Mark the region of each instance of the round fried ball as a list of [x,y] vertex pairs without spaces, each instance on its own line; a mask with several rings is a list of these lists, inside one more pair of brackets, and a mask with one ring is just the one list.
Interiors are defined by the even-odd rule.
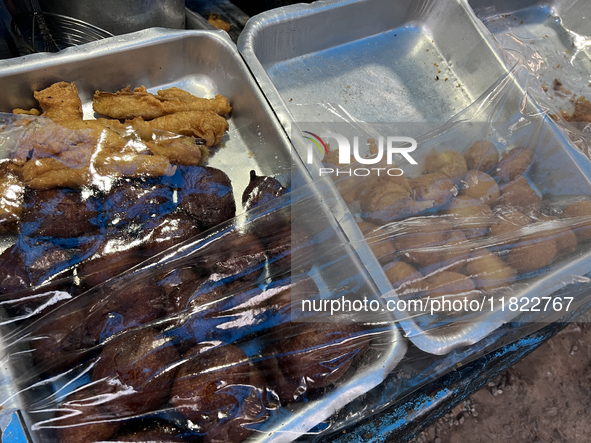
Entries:
[[494,222],[494,214],[488,205],[484,203],[480,200],[476,200],[467,196],[458,196],[449,203],[445,212],[448,216],[454,228],[463,230],[467,238],[481,237],[487,233],[489,228]]
[[475,286],[472,280],[464,275],[456,272],[444,271],[439,271],[423,279],[420,284],[420,289],[425,296],[429,296],[433,298],[445,296],[446,297],[462,294],[466,294],[474,290]]
[[493,254],[488,250],[484,249],[473,253],[468,262],[466,268],[466,274],[474,281],[476,288],[486,290],[506,286],[515,281],[517,273],[497,256]]
[[[489,233],[489,237],[494,237],[494,242],[496,243],[500,241],[504,243],[507,241],[511,241],[510,234],[519,230],[523,227],[529,225],[530,222],[530,218],[518,211],[513,211],[509,212],[498,212],[495,222],[490,228]],[[496,238],[501,237],[503,238]]]
[[167,214],[159,218],[148,221],[143,228],[143,233],[144,241],[142,245],[143,250],[147,256],[152,256],[164,251],[171,247],[195,236],[200,232],[196,225],[191,217],[183,213],[177,213]]
[[389,234],[385,230],[380,230],[378,225],[366,222],[357,222],[358,225],[372,251],[380,263],[385,263],[391,260],[396,253],[396,249]]
[[447,175],[440,173],[432,173],[419,176],[410,180],[411,193],[412,197],[418,201],[429,201],[433,202],[432,207],[438,207],[444,205],[452,198],[456,191],[455,185]]
[[500,197],[500,190],[495,180],[486,173],[475,170],[470,170],[462,180],[462,187],[459,194],[481,201],[490,206],[496,205]]
[[145,328],[116,338],[106,343],[94,368],[92,376],[96,384],[97,393],[108,395],[111,399],[104,404],[108,409],[119,416],[135,415],[157,410],[168,400],[176,371],[175,364],[180,359],[177,351],[170,339],[149,328]]
[[557,256],[558,257],[574,252],[576,249],[578,244],[576,234],[567,226],[562,223],[558,217],[549,216],[542,214],[539,218],[540,231],[544,233],[549,237],[553,238],[556,242]]
[[495,210],[502,212],[510,212],[517,211],[522,213],[531,217],[538,217],[541,207],[541,199],[533,189],[529,185],[525,177],[520,176],[514,181],[506,185],[501,188],[501,196]]
[[467,150],[464,155],[468,169],[482,171],[488,171],[494,167],[499,161],[499,153],[496,147],[490,142],[484,140],[480,140],[473,143]]
[[384,270],[388,278],[396,291],[396,294],[400,297],[410,298],[418,292],[417,285],[423,277],[421,273],[416,270],[412,265],[402,261],[395,261],[384,266]]
[[473,247],[472,243],[467,239],[463,231],[454,230],[451,231],[443,248],[442,259],[441,263],[439,267],[447,271],[458,271],[465,266],[472,253]]
[[424,171],[426,174],[433,173],[441,173],[446,175],[454,181],[458,181],[467,173],[467,166],[466,161],[463,156],[458,152],[449,150],[442,153],[440,152],[434,151],[426,157]]
[[266,176],[257,176],[256,171],[252,170],[250,172],[250,181],[242,196],[242,203],[245,211],[247,211],[261,205],[265,204],[274,199],[286,193],[286,189],[281,184],[281,183],[274,178]]
[[563,209],[562,218],[565,219],[574,219],[572,220],[567,220],[572,224],[572,228],[580,242],[591,240],[591,201],[581,201],[570,204]]
[[[557,253],[556,241],[553,237],[548,237],[547,233],[533,231],[531,234],[520,236],[521,240],[516,243],[509,250],[505,258],[506,262],[518,272],[522,273],[534,271],[549,265],[555,257]],[[532,225],[532,230],[535,228]]]
[[421,267],[425,267],[437,263],[441,262],[443,254],[443,245],[445,245],[448,235],[446,231],[418,230],[413,230],[395,237],[394,244],[397,250],[404,256],[406,260]]
[[519,147],[513,149],[504,155],[500,162],[494,167],[494,175],[500,178],[504,182],[510,182],[516,179],[525,173],[533,162],[534,154],[533,150],[523,147]]

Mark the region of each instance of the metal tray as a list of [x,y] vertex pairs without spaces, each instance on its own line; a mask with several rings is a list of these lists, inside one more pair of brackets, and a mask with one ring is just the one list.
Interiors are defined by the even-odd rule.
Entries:
[[[507,61],[488,31],[464,2],[451,0],[411,2],[373,1],[322,1],[309,5],[295,5],[264,13],[251,19],[238,42],[239,49],[283,124],[290,132],[298,153],[305,159],[306,149],[298,123],[344,122],[359,127],[365,122],[443,122],[474,101],[500,78],[511,75],[505,65]],[[468,324],[425,331],[405,313],[398,315],[401,325],[412,342],[422,350],[435,354],[445,354],[459,347],[476,343],[500,326],[514,318],[517,314],[497,311],[485,315]],[[336,215],[383,295],[396,297],[381,267],[365,243],[350,212],[344,212]],[[549,146],[554,144],[564,151],[565,169],[581,182],[573,187],[589,192],[588,171],[582,173],[577,163],[585,157],[570,147],[562,134],[547,119],[539,123],[548,129],[542,145]],[[582,258],[570,264],[562,263],[555,268],[564,270],[521,290],[526,297],[542,287],[546,296],[561,287],[560,279],[569,273],[587,273],[587,258]],[[432,81],[437,71],[432,71],[435,63],[452,73],[453,82]],[[515,80],[514,108],[506,107],[510,114],[517,109],[524,91]],[[536,183],[548,193],[553,191],[551,182]],[[411,86],[422,92],[401,99]],[[343,97],[343,88],[356,91],[353,97]],[[529,104],[531,114],[541,113],[534,102]],[[550,168],[543,180],[556,176]],[[318,173],[319,164],[316,160],[310,168]],[[433,53],[437,54],[438,63],[432,60]]]
[[[80,93],[86,118],[93,118],[91,101],[94,90],[113,91],[131,85],[145,85],[150,91],[172,86],[180,87],[197,95],[208,97],[218,93],[227,96],[233,107],[229,131],[220,148],[210,157],[208,164],[225,171],[232,181],[238,209],[241,205],[240,197],[249,179],[248,171],[254,169],[260,174],[274,176],[286,186],[297,187],[307,185],[314,191],[315,185],[297,157],[292,158],[291,144],[227,34],[222,31],[176,31],[152,29],[67,49],[57,54],[36,54],[0,63],[0,81],[4,92],[0,98],[0,112],[9,112],[16,107],[36,106],[32,92],[44,88],[56,81],[74,81]],[[390,326],[387,349],[382,355],[317,401],[300,405],[292,411],[283,410],[280,418],[269,423],[269,428],[255,435],[251,440],[264,441],[284,441],[291,440],[306,432],[350,401],[379,384],[394,368],[406,351],[406,343],[395,326]],[[330,229],[345,244],[346,239],[325,200],[312,191],[315,204],[321,209],[314,221],[318,228]],[[346,252],[344,267],[348,274],[355,272],[363,282],[363,291],[378,296],[379,292],[352,249],[345,245]],[[326,271],[320,269],[316,274],[317,279],[334,279],[334,269],[328,267]],[[20,404],[25,420],[30,427],[34,421]],[[3,382],[13,394],[20,388]],[[12,366],[13,377],[19,373],[19,367]],[[17,403],[28,399],[16,397]]]
[[[584,0],[529,0],[517,2],[508,0],[485,1],[481,0],[466,0],[477,16],[496,38],[501,48],[520,54],[528,60],[539,60],[530,66],[540,83],[537,90],[538,97],[553,107],[571,113],[573,109],[572,96],[590,95],[591,51],[591,3]],[[570,93],[561,90],[557,95],[553,89],[554,79],[558,79]]]

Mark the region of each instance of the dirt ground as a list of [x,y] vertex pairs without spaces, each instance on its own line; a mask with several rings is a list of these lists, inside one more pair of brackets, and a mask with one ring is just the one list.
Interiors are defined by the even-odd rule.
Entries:
[[479,443],[492,442],[531,443],[591,443],[591,323],[579,323],[570,325],[512,368],[490,383],[414,439],[411,443]]

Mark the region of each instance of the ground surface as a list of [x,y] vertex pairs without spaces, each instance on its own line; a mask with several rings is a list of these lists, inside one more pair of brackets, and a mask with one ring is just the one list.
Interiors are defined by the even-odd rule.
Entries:
[[591,443],[591,323],[578,323],[569,326],[486,387],[481,390],[414,439],[412,443],[486,443],[492,442],[531,443]]

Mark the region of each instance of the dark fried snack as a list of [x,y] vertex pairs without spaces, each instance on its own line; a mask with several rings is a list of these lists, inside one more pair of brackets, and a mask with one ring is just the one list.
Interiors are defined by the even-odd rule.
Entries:
[[146,419],[136,422],[132,422],[119,431],[115,437],[113,437],[113,441],[120,442],[164,443],[175,443],[187,441],[187,438],[197,438],[193,433],[184,431],[170,422],[158,419]]
[[278,276],[291,272],[296,273],[308,271],[312,264],[309,258],[314,250],[314,246],[312,236],[304,229],[296,225],[288,226],[276,232],[267,238],[266,252],[270,273],[274,276]]
[[199,234],[199,230],[190,216],[180,212],[170,213],[157,218],[152,219],[144,224],[142,232],[143,236],[142,249],[146,256],[152,256],[164,251],[169,248],[193,237]]
[[22,220],[22,231],[24,235],[35,236],[66,238],[77,237],[97,229],[100,225],[99,214],[100,207],[96,199],[92,197],[84,197],[80,191],[65,189],[35,190],[30,189],[25,193],[24,204],[24,210]]
[[268,386],[276,392],[283,404],[290,404],[315,394],[319,389],[325,388],[337,382],[344,375],[354,362],[361,358],[369,348],[369,339],[356,324],[324,323],[309,323],[289,324],[279,327],[277,333],[278,341],[270,344],[262,352],[262,358],[257,364],[267,381]]
[[486,172],[493,168],[499,161],[499,152],[493,144],[487,141],[481,140],[473,143],[467,150],[464,155],[468,169],[482,171]]
[[434,151],[426,157],[424,171],[426,174],[433,173],[441,173],[446,175],[455,182],[459,181],[467,172],[467,168],[466,161],[463,156],[458,152],[449,150],[444,152],[440,152]]
[[493,175],[497,176],[504,182],[510,182],[517,179],[521,175],[525,174],[533,162],[534,156],[534,152],[526,147],[519,147],[513,149],[504,155],[500,162],[495,166]]
[[11,246],[0,254],[0,294],[7,294],[28,288],[31,284],[30,277],[25,268],[25,266],[21,252],[16,246]]
[[236,212],[236,206],[230,180],[226,174],[220,170],[210,167],[203,167],[194,166],[190,167],[179,167],[176,174],[172,179],[178,189],[180,203],[178,208],[192,216],[200,230],[204,231],[234,217]]
[[465,177],[461,181],[462,186],[460,191],[460,195],[464,195],[471,198],[482,201],[484,203],[490,206],[496,205],[500,197],[500,190],[495,180],[486,173],[475,170],[469,170]]
[[56,438],[60,442],[93,443],[109,439],[109,437],[117,432],[121,425],[116,416],[103,407],[103,401],[91,385],[76,390],[69,394],[65,400],[59,407],[55,416],[48,424],[55,428]]
[[242,196],[242,202],[245,212],[256,207],[267,203],[272,200],[285,194],[286,190],[279,181],[271,177],[265,176],[257,176],[256,171],[252,170],[250,172],[250,181]]
[[169,339],[150,328],[144,328],[113,339],[106,343],[93,370],[92,378],[96,385],[97,393],[109,396],[109,400],[105,402],[105,407],[118,416],[122,417],[154,411],[163,405],[168,400],[176,372],[175,364],[179,361],[179,355],[175,347]]
[[265,404],[265,383],[255,367],[250,364],[247,357],[241,349],[233,345],[222,344],[213,348],[208,348],[203,345],[196,346],[185,353],[183,362],[180,366],[171,393],[170,402],[176,410],[194,423],[202,433],[206,433],[207,441],[231,441],[240,442],[253,432],[250,426],[267,420],[267,410]]

